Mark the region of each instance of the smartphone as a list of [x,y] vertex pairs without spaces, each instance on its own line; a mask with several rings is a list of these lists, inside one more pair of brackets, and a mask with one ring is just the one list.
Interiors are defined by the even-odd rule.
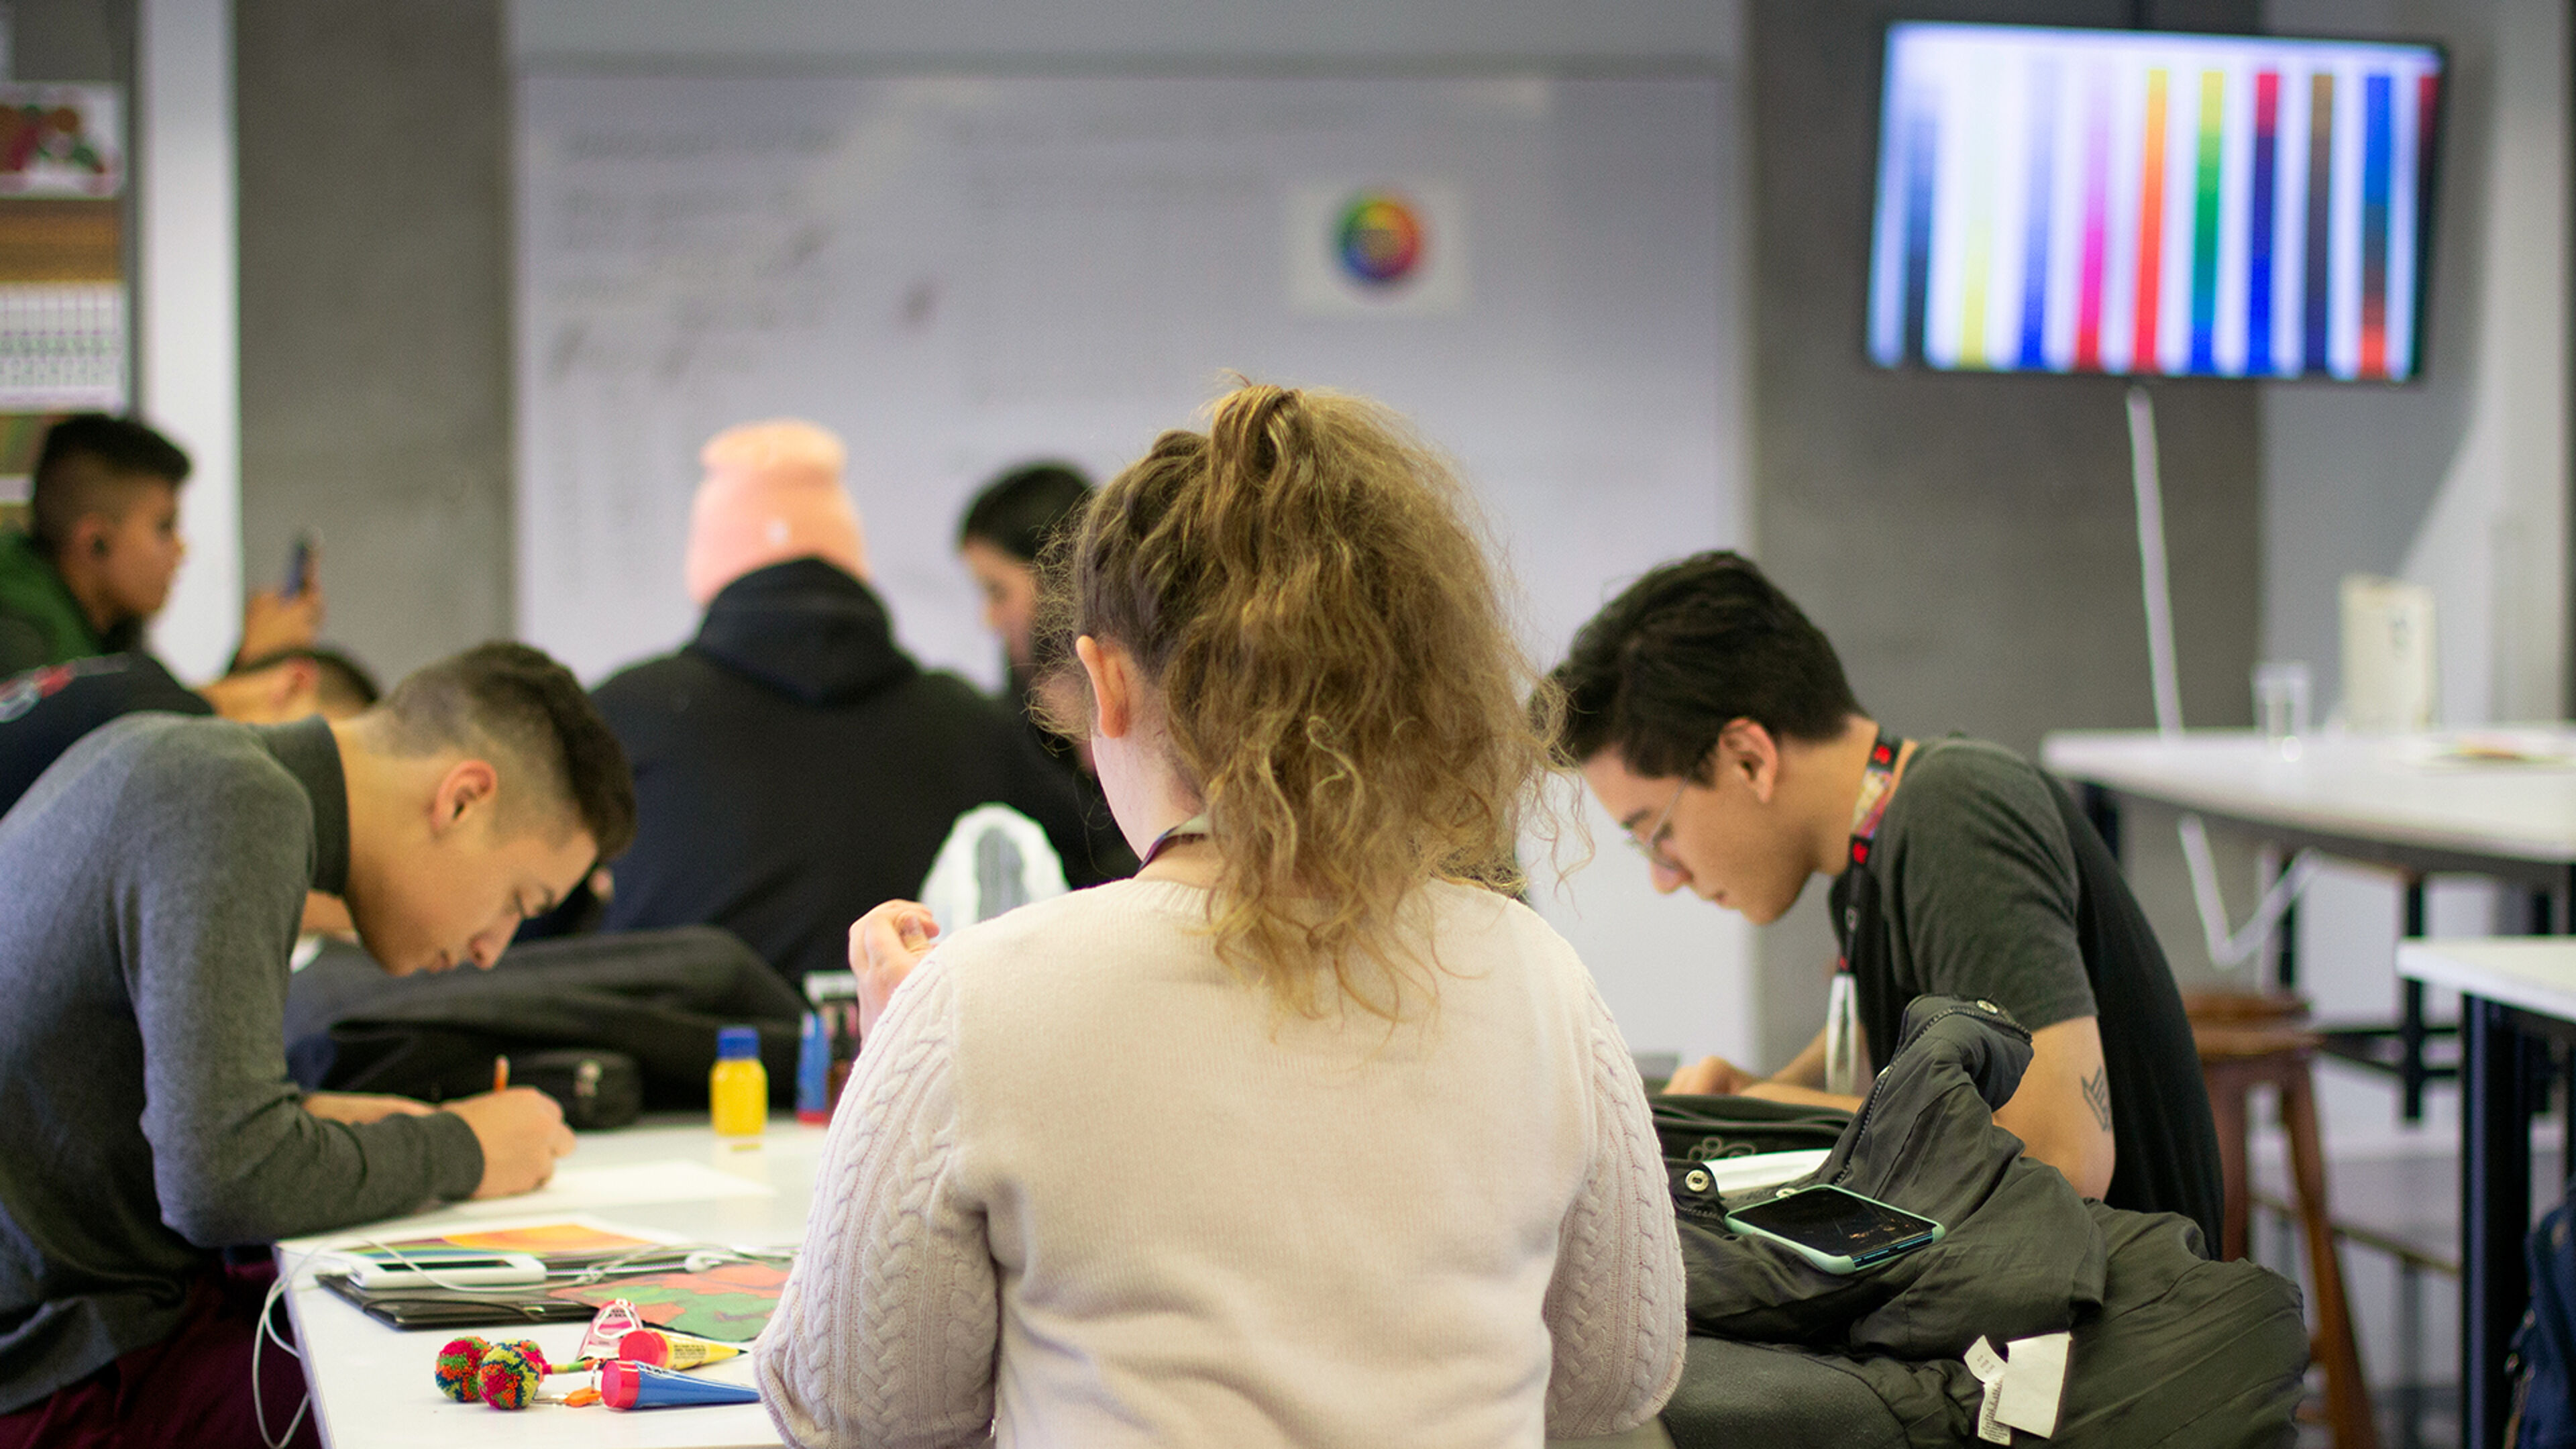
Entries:
[[390,1251],[368,1251],[351,1255],[350,1279],[359,1289],[370,1291],[394,1288],[533,1286],[545,1282],[545,1264],[533,1255],[447,1248],[414,1248],[396,1254]]
[[284,599],[292,600],[300,596],[311,568],[312,558],[318,546],[318,536],[312,529],[298,531],[291,545],[285,570],[281,594]]
[[1938,1222],[1837,1186],[1812,1184],[1727,1213],[1725,1221],[1733,1231],[1782,1243],[1822,1270],[1837,1274],[1851,1274],[1942,1240],[1947,1230]]

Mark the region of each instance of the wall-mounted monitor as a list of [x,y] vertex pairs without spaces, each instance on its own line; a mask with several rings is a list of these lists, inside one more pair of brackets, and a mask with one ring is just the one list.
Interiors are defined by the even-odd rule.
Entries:
[[1869,352],[1880,365],[1965,370],[2405,381],[2419,369],[2442,51],[2425,45],[1905,21],[1888,30],[1869,308]]

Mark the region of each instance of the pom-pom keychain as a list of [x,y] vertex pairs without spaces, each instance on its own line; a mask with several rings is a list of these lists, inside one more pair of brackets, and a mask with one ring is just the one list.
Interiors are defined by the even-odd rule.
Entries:
[[461,1403],[472,1403],[480,1394],[480,1370],[485,1356],[493,1346],[480,1336],[469,1335],[452,1340],[439,1351],[434,1364],[434,1379],[440,1391],[449,1398]]
[[527,1408],[533,1401],[544,1372],[540,1359],[534,1360],[516,1344],[492,1349],[484,1355],[478,1378],[479,1389],[485,1402],[496,1409],[519,1410]]

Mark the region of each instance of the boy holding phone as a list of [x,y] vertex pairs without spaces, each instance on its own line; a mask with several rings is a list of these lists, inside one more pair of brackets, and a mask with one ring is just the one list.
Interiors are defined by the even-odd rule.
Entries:
[[[0,678],[45,665],[142,648],[147,624],[164,608],[186,548],[179,527],[179,490],[192,471],[188,455],[163,435],[137,420],[92,413],[68,417],[48,430],[34,468],[27,531],[0,534]],[[239,659],[261,658],[316,642],[324,605],[307,551],[296,588],[285,593],[260,590],[246,604]]]

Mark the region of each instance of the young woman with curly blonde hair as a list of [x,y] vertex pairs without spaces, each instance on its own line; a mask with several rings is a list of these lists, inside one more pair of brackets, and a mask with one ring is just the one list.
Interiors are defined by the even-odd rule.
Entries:
[[1639,1079],[1616,1029],[1570,947],[1498,886],[1546,763],[1546,730],[1524,705],[1534,687],[1451,472],[1384,410],[1355,399],[1251,385],[1221,400],[1208,433],[1172,431],[1097,496],[1049,570],[1049,609],[1111,806],[1146,865],[1136,878],[1021,909],[941,941],[922,907],[890,902],[853,927],[852,957],[876,1019],[831,1131],[804,1253],[756,1356],[766,1403],[796,1445],[999,1443],[1492,1446],[1627,1429],[1660,1407],[1682,1364],[1682,1275],[1666,1184]]

